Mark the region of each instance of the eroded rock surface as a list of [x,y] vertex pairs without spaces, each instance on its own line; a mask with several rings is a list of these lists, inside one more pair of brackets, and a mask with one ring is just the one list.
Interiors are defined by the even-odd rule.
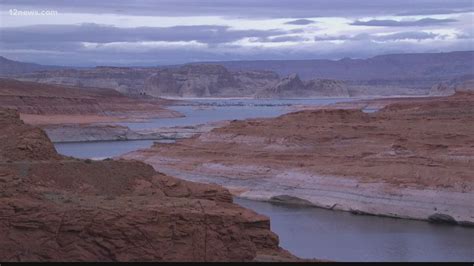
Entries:
[[178,67],[156,68],[135,68],[101,67],[81,70],[71,69],[64,69],[53,71],[45,71],[27,74],[16,77],[21,80],[52,84],[56,84],[86,88],[91,87],[112,89],[129,95],[146,95],[156,97],[248,97],[273,98],[324,97],[349,97],[347,85],[340,81],[325,79],[315,79],[302,82],[295,74],[281,79],[275,72],[262,70],[230,71],[221,65],[213,64],[189,64]]
[[129,153],[123,157],[142,160],[161,170],[190,180],[217,183],[229,188],[234,194],[253,199],[268,200],[275,196],[284,195],[301,199],[323,208],[397,217],[427,220],[434,214],[448,215],[463,225],[474,222],[474,95],[469,93],[459,93],[449,97],[406,99],[391,99],[388,106],[375,113],[365,113],[359,110],[340,110],[336,109],[308,110],[283,115],[277,118],[234,121],[226,126],[187,140],[181,140],[174,144],[158,144],[147,150]]
[[169,101],[160,99],[144,98],[133,98],[125,96],[118,92],[110,89],[84,88],[62,86],[20,81],[0,78],[0,106],[4,108],[8,108],[17,110],[22,114],[22,118],[32,124],[53,124],[80,123],[109,122],[114,121],[161,117],[162,118],[179,117],[183,115],[173,110],[166,109],[165,106]]
[[274,86],[257,91],[256,97],[261,98],[303,98],[308,97],[312,98],[325,97],[350,97],[348,87],[344,82],[335,80],[323,79],[315,79],[304,81],[301,80],[298,75],[292,74],[282,79]]
[[232,197],[228,191],[216,185],[207,185],[180,180],[155,171],[152,167],[138,161],[110,160],[100,161],[80,160],[58,155],[43,130],[22,123],[16,111],[0,108],[0,261],[248,261],[264,258],[279,260],[292,260],[297,259],[278,246],[278,237],[270,231],[270,223],[267,217],[255,213],[232,203]]

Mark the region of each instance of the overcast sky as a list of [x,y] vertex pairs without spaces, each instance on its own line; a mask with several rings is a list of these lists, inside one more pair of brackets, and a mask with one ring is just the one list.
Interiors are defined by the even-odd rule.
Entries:
[[[462,50],[474,50],[474,1],[470,0],[272,0],[229,0],[213,1],[209,0],[115,1],[85,0],[70,1],[32,0],[0,0],[0,55],[16,60],[48,64],[79,66],[112,65],[137,65],[149,66],[204,61],[271,59],[339,59],[344,57],[361,58],[390,53],[433,52],[444,52]],[[39,15],[22,14],[37,11]]]

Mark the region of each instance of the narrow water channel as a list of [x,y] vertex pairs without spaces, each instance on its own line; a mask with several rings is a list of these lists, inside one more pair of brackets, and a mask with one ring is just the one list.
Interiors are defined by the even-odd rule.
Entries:
[[[474,261],[474,229],[454,226],[435,225],[420,221],[407,220],[369,216],[359,216],[344,212],[332,211],[321,209],[279,205],[236,198],[235,202],[243,206],[270,217],[272,230],[279,235],[281,246],[285,248],[294,254],[303,258],[315,258],[339,261]],[[280,101],[275,103],[254,100],[222,102],[222,100],[216,101],[202,101],[198,107],[191,105],[176,106],[172,108],[187,115],[183,118],[157,119],[139,123],[121,123],[132,128],[137,129],[191,125],[222,120],[241,119],[257,117],[272,117],[292,111],[291,106],[297,104],[308,105],[308,103],[319,105],[343,101],[345,99],[316,99],[285,102]],[[108,141],[65,143],[54,143],[59,153],[80,158],[88,158],[99,159],[117,156],[124,153],[151,146],[154,141],[145,140],[141,141]]]
[[281,246],[296,255],[303,258],[315,258],[341,261],[474,261],[474,229],[455,226],[430,224],[428,222],[381,217],[354,215],[348,212],[334,211],[317,208],[288,206],[236,198],[235,202],[270,218],[272,231],[279,235]]

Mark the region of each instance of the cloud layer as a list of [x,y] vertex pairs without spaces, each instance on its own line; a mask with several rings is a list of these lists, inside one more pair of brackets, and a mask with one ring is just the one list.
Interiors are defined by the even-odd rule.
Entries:
[[[358,1],[348,0],[242,0],[238,1],[218,0],[165,0],[155,1],[143,0],[131,1],[119,0],[114,2],[85,0],[77,1],[29,0],[19,1],[5,0],[0,3],[0,54],[13,59],[48,64],[91,66],[98,65],[158,65],[202,61],[229,60],[337,58],[348,57],[362,58],[385,53],[434,52],[461,50],[474,50],[473,27],[474,12],[471,0],[448,1],[442,0],[362,0]],[[56,10],[59,14],[55,16],[12,16],[7,11],[12,8],[19,10]]]
[[443,14],[457,12],[473,12],[472,0],[455,0],[451,1],[443,0],[360,0],[260,0],[241,0],[237,1],[221,0],[138,0],[132,1],[126,0],[104,1],[90,0],[72,1],[44,0],[40,1],[34,0],[4,0],[1,4],[7,8],[27,9],[55,9],[63,12],[90,13],[102,14],[106,13],[136,15],[157,16],[222,16],[243,17],[276,18],[286,17],[295,18],[345,16],[374,16],[407,14],[414,15]]
[[455,22],[458,20],[452,19],[442,19],[426,18],[416,20],[400,20],[402,21],[394,20],[375,20],[363,21],[357,20],[350,25],[359,26],[373,26],[394,27],[415,27],[432,26],[439,25],[447,23]]
[[246,37],[251,38],[255,37],[262,38],[290,33],[287,31],[275,29],[273,30],[232,30],[229,26],[213,25],[180,26],[168,27],[146,27],[126,28],[88,23],[79,25],[40,25],[21,27],[6,28],[0,29],[2,38],[2,42],[10,43],[14,42],[16,43],[31,42],[37,43],[46,42],[92,42],[96,43],[127,42],[164,41],[170,42],[187,41],[194,41],[207,44],[227,43],[239,40]]

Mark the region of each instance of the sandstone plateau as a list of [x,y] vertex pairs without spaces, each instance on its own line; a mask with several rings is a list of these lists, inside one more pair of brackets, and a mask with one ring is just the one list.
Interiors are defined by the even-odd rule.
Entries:
[[217,261],[288,260],[297,259],[278,246],[278,236],[271,232],[268,218],[232,203],[231,193],[216,185],[207,185],[180,180],[155,171],[152,167],[140,162],[119,160],[92,161],[75,159],[57,154],[53,145],[41,129],[24,124],[15,110],[0,109],[0,261]]
[[100,67],[88,69],[66,69],[34,72],[15,76],[16,79],[50,84],[66,85],[85,88],[90,87],[112,89],[130,95],[147,95],[155,97],[250,97],[260,89],[272,86],[278,82],[279,76],[275,73],[267,71],[242,71],[232,72],[219,65],[186,65],[178,67],[144,68]]
[[315,60],[296,60],[280,61],[276,60],[199,63],[171,66],[149,67],[122,67],[100,66],[93,68],[75,68],[53,67],[27,64],[6,59],[0,61],[0,75],[20,80],[85,88],[97,88],[112,89],[127,95],[140,96],[191,98],[208,97],[302,98],[311,97],[353,97],[374,96],[427,95],[432,87],[440,83],[472,74],[472,52],[461,52],[425,54],[400,54],[379,56],[367,59]]
[[356,82],[326,78],[316,75],[301,81],[298,75],[294,73],[287,76],[281,77],[275,72],[264,70],[242,70],[232,71],[219,64],[189,64],[184,66],[144,68],[120,67],[99,67],[87,69],[64,69],[39,71],[11,76],[18,80],[85,88],[97,88],[112,89],[124,94],[136,96],[143,95],[156,97],[189,98],[215,97],[220,98],[235,97],[258,98],[295,98],[318,97],[343,97],[409,95],[420,95],[428,93],[428,88],[424,89],[407,85],[402,82]]
[[365,113],[356,109],[336,109],[306,110],[283,115],[277,118],[231,121],[228,125],[174,144],[157,143],[151,148],[126,154],[123,158],[141,160],[166,173],[190,180],[223,185],[236,195],[251,199],[306,204],[330,209],[349,211],[358,214],[368,214],[470,225],[474,224],[474,93],[458,93],[454,96],[433,98],[374,100],[371,105],[381,104],[384,108],[374,113]]
[[170,101],[161,99],[149,98],[136,98],[128,97],[116,91],[110,89],[86,88],[71,87],[13,80],[13,79],[1,79],[0,80],[0,107],[15,109],[21,113],[23,119],[29,123],[36,124],[56,124],[79,123],[105,122],[125,120],[142,119],[158,117],[178,117],[182,115],[176,111],[169,110],[164,107]]

